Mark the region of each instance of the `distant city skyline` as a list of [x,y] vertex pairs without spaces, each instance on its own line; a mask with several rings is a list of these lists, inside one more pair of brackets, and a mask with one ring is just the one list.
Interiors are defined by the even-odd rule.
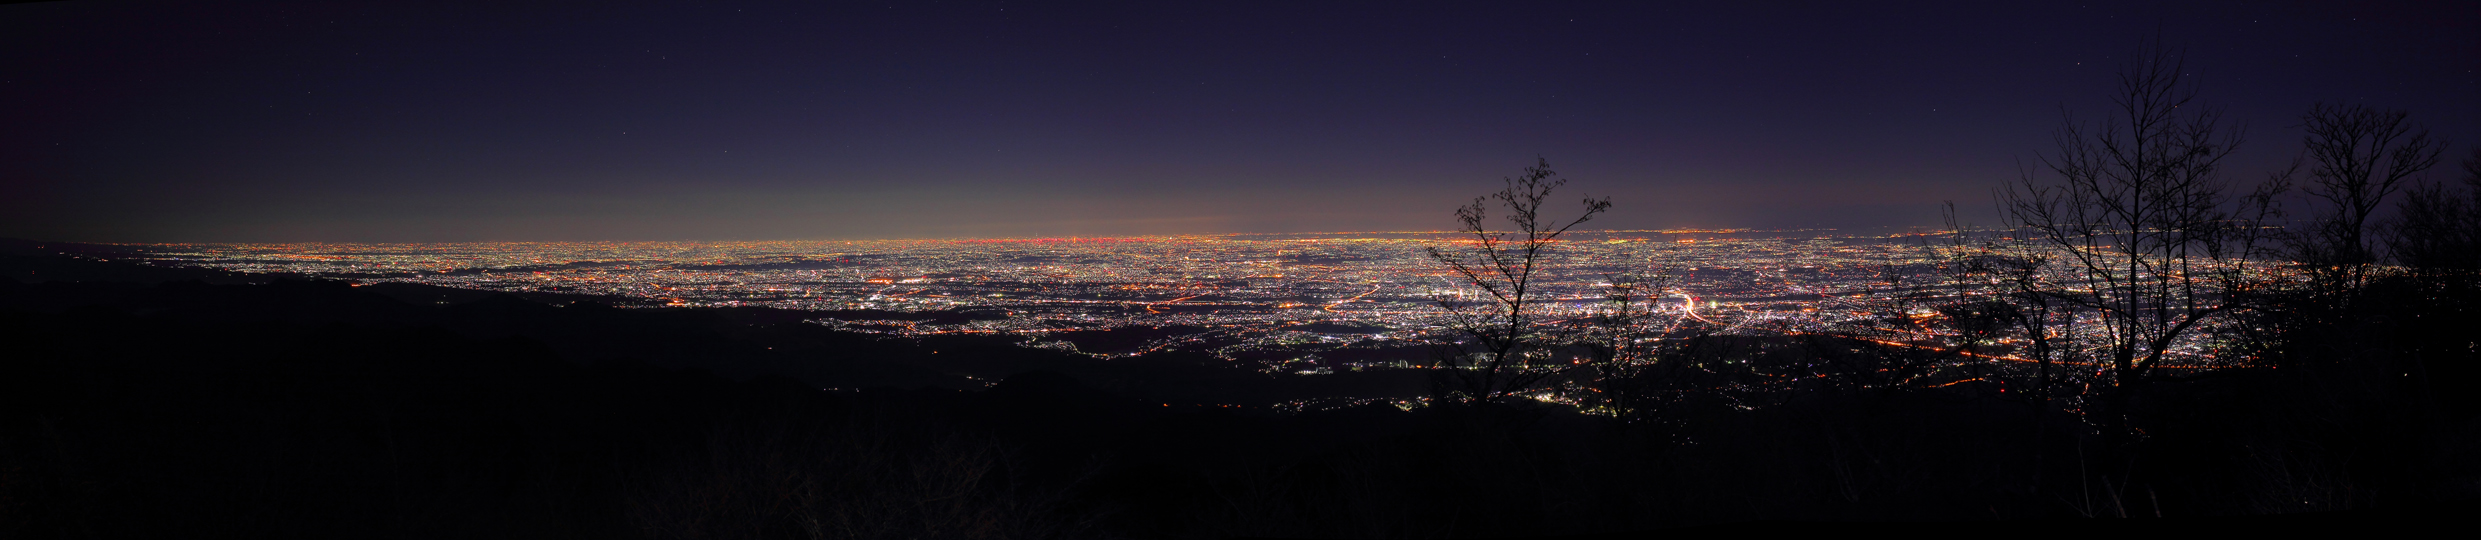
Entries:
[[1990,190],[2036,164],[2065,113],[2096,118],[2121,60],[2147,35],[2182,50],[2204,100],[2250,128],[2227,173],[2248,182],[2287,163],[2299,144],[2298,116],[2319,101],[2401,109],[2463,152],[2481,136],[2481,6],[2415,3],[2181,5],[2143,2],[1685,7],[1592,3],[1461,6],[1391,3],[1307,6],[711,3],[560,8],[460,2],[390,5],[274,2],[208,5],[70,1],[0,6],[0,237],[99,242],[315,242],[860,240],[1442,230],[1454,226],[1451,210],[1542,157],[1572,181],[1557,199],[1609,195],[1617,206],[1589,228],[1863,228],[1937,225],[1941,201],[1954,200],[1969,222],[1989,223]]

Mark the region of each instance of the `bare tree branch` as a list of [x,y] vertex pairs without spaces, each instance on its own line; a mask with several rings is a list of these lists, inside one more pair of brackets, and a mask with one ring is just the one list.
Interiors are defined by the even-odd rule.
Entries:
[[[1461,383],[1444,397],[1467,400],[1494,400],[1529,389],[1558,372],[1550,357],[1559,347],[1546,338],[1542,318],[1545,303],[1537,297],[1538,279],[1549,248],[1565,233],[1610,208],[1608,198],[1584,198],[1582,212],[1571,220],[1545,219],[1540,210],[1553,192],[1567,181],[1559,179],[1546,160],[1540,159],[1521,176],[1506,179],[1502,191],[1479,198],[1455,211],[1463,234],[1471,238],[1469,248],[1428,248],[1427,253],[1470,286],[1483,292],[1488,301],[1475,303],[1447,295],[1438,299],[1467,345],[1441,363]],[[1488,213],[1494,205],[1504,210],[1509,230],[1494,230],[1488,227]]]

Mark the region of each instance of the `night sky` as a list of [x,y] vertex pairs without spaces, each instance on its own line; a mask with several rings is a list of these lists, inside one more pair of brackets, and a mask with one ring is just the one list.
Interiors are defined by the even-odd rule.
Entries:
[[2251,128],[2233,175],[2252,180],[2296,152],[2298,115],[2319,100],[2400,109],[2454,143],[2439,180],[2481,135],[2481,3],[2095,2],[2024,8],[1987,5],[1708,7],[1526,2],[1480,9],[1432,3],[787,3],[351,3],[212,2],[177,4],[79,1],[0,5],[0,237],[109,242],[855,239],[1448,229],[1453,208],[1544,156],[1572,180],[1570,194],[1611,195],[1617,207],[1597,228],[1934,226],[1942,199],[1986,215],[1992,189],[2046,149],[2063,110],[2101,113],[2113,73],[2146,34],[2183,48],[2205,98]]

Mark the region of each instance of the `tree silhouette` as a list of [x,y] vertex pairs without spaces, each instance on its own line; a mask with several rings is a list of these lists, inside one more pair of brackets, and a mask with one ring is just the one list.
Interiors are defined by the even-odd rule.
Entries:
[[2056,149],[1999,194],[2002,216],[2015,242],[2006,249],[2014,266],[1996,274],[2029,310],[2081,316],[2042,320],[2032,335],[2049,335],[2065,324],[2080,333],[2075,342],[2054,345],[2055,352],[2088,357],[2103,388],[2128,389],[2153,377],[2168,359],[2198,353],[2188,341],[2223,321],[2266,283],[2268,269],[2256,260],[2268,238],[2263,223],[2277,214],[2273,198],[2288,186],[2279,175],[2247,191],[2224,177],[2221,163],[2242,142],[2242,128],[2224,122],[2219,111],[2201,102],[2178,54],[2148,40],[2119,75],[2111,113],[2095,125],[2069,115],[2054,136]]
[[2395,261],[2414,273],[2468,279],[2481,270],[2481,147],[2475,147],[2462,163],[2463,176],[2460,189],[2434,184],[2412,188],[2400,207],[2400,214],[2384,231],[2390,254]]
[[[1571,331],[1545,325],[1547,306],[1540,283],[1549,250],[1561,235],[1610,208],[1609,198],[1583,198],[1583,211],[1571,220],[1545,219],[1540,209],[1555,189],[1565,184],[1546,160],[1538,158],[1536,165],[1525,169],[1525,175],[1505,179],[1505,189],[1479,198],[1455,211],[1466,239],[1461,246],[1427,248],[1427,253],[1478,294],[1451,293],[1438,298],[1461,342],[1440,360],[1448,387],[1438,389],[1444,399],[1490,401],[1528,390],[1568,367],[1557,363],[1556,353],[1570,344]],[[1510,230],[1492,230],[1487,218],[1493,205],[1503,208]]]
[[2293,258],[2311,271],[2321,289],[2329,291],[2357,288],[2365,284],[2371,267],[2381,259],[2371,238],[2372,216],[2389,196],[2410,186],[2413,176],[2437,164],[2445,145],[2423,129],[2407,123],[2407,112],[2372,109],[2364,105],[2329,105],[2320,103],[2303,116],[2305,158],[2314,163],[2304,192],[2326,204],[2304,229],[2292,234]]

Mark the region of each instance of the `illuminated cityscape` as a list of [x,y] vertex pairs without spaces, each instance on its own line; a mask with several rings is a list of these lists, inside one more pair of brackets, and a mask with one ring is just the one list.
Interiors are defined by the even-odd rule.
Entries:
[[[1045,333],[1059,330],[1182,325],[1215,328],[1269,328],[1319,323],[1379,339],[1410,339],[1437,325],[1438,299],[1465,289],[1423,250],[1446,242],[1439,233],[1340,233],[1336,234],[821,242],[351,244],[191,244],[146,246],[160,264],[190,265],[249,273],[279,273],[370,282],[409,282],[489,291],[569,293],[623,298],[625,307],[764,307],[815,311],[962,312],[976,320],[938,323],[836,317],[831,323],[860,331],[904,334],[963,332]],[[1887,272],[1922,274],[1929,255],[1917,235],[1844,235],[1829,231],[1619,231],[1578,233],[1550,252],[1542,281],[1554,310],[1591,310],[1604,300],[1600,285],[1619,275],[1669,275],[1661,303],[1675,312],[1693,300],[1704,317],[1735,320],[1814,318],[1871,291],[1885,292]]]
[[0,170],[0,538],[1232,539],[1538,539],[1899,534],[1951,530],[2387,537],[2456,529],[2481,494],[2481,280],[2481,2],[1672,3],[1636,2],[89,2],[1,1]]
[[[1460,339],[1440,302],[1474,292],[1424,250],[1458,238],[1445,233],[1332,233],[1328,234],[818,242],[374,244],[184,244],[144,246],[156,263],[351,280],[363,284],[402,282],[488,291],[583,294],[623,307],[759,307],[805,311],[810,322],[855,332],[911,337],[966,333],[1020,335],[1022,345],[1110,358],[1189,350],[1273,373],[1300,375],[1418,366],[1433,361],[1434,345]],[[1942,266],[1936,236],[1913,232],[1651,230],[1576,232],[1548,251],[1536,299],[1550,322],[1609,310],[1609,287],[1614,279],[1653,280],[1659,290],[1644,291],[1651,313],[1637,324],[1668,329],[1693,320],[1709,335],[1769,336],[1835,331],[1893,346],[1954,345],[1951,330],[1927,326],[1886,328],[1889,314],[1913,323],[1930,315],[1928,299],[1988,294],[1987,283],[1962,284]],[[1962,353],[1940,361],[2019,368],[2026,360],[2005,353],[2021,339],[2003,339],[1980,353]],[[2204,339],[2183,340],[2166,366],[2175,369],[2207,366]],[[1978,381],[1977,373],[1929,370],[1889,384],[1936,385]],[[1792,384],[1799,376],[1786,373],[1777,380],[1737,381],[1734,386]]]

